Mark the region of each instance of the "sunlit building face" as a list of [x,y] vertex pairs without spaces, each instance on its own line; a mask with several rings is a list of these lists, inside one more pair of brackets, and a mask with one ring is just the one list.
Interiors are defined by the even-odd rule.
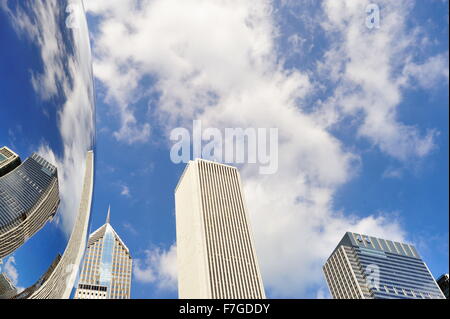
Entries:
[[95,112],[91,54],[87,27],[82,0],[50,0],[46,1],[0,1],[0,39],[2,47],[0,51],[0,116],[2,124],[0,128],[0,298],[68,298],[74,294],[75,281],[90,230],[89,225],[94,180]]
[[132,266],[132,259],[129,250],[125,244],[109,223],[109,212],[106,223],[90,235],[80,278],[74,298],[79,299],[129,299],[130,297]]
[[343,237],[323,267],[323,272],[333,298],[338,299],[440,299],[444,297],[428,268],[413,245],[355,233],[347,232]]
[[177,242],[178,291],[180,299],[262,299],[266,298],[245,201],[239,172],[235,167],[200,159],[196,159],[187,165],[175,190]]

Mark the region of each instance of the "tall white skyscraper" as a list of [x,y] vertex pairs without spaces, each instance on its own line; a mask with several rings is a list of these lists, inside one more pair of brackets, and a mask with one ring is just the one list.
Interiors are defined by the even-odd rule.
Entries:
[[110,224],[110,209],[108,209],[107,219],[105,224],[90,235],[85,256],[80,278],[74,298],[77,299],[130,299],[132,268],[132,259],[129,250]]
[[179,299],[226,299],[230,298],[245,299],[260,299],[265,298],[265,294],[256,254],[248,215],[243,194],[239,173],[235,167],[204,160],[197,159],[188,163],[175,191],[177,243],[178,285]]

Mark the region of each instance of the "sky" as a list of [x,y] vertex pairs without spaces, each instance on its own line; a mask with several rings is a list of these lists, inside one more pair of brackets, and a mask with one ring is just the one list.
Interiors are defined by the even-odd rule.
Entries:
[[279,128],[279,168],[275,174],[263,175],[251,164],[237,164],[241,175],[264,284],[268,298],[330,298],[321,268],[345,232],[351,231],[414,244],[435,277],[448,272],[449,215],[448,186],[449,104],[448,1],[436,0],[372,1],[380,8],[380,26],[371,29],[366,26],[366,0],[282,0],[278,1],[206,0],[84,0],[90,32],[97,105],[96,176],[92,223],[92,230],[101,227],[111,204],[111,224],[130,249],[134,262],[131,298],[177,298],[176,279],[176,242],[174,190],[185,164],[174,164],[170,157],[170,131],[177,127],[191,128],[193,120],[201,120],[205,126],[217,128]]

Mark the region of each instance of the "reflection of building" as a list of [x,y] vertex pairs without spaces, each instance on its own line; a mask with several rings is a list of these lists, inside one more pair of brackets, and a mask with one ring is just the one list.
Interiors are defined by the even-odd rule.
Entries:
[[240,179],[239,173],[235,167],[198,159],[188,163],[175,191],[176,212],[178,279],[179,298],[188,299],[265,298],[265,294],[258,264]]
[[8,277],[5,273],[1,273],[0,276],[0,299],[9,299],[16,295],[17,294],[17,290],[16,288]]
[[40,286],[29,298],[34,299],[68,299],[73,289],[78,267],[81,261],[86,243],[91,208],[94,179],[94,155],[93,151],[88,151],[86,158],[86,166],[80,203],[79,210],[76,218],[74,227],[63,255],[52,272],[48,275],[46,280],[42,282]]
[[84,261],[79,283],[74,298],[79,299],[129,299],[130,295],[132,268],[132,259],[128,249],[121,239],[114,230],[110,224],[110,210],[108,209],[107,219],[105,224],[90,235]]
[[21,164],[21,160],[19,156],[11,150],[5,146],[0,148],[0,177],[8,173],[13,170],[18,166]]
[[347,232],[325,264],[323,269],[332,296],[336,299],[439,299],[444,298],[440,290],[426,265],[420,257],[413,245]]
[[438,278],[437,283],[446,298],[449,299],[449,274],[445,274],[443,275],[442,275]]
[[47,270],[35,284],[31,286],[24,290],[13,298],[14,299],[27,299],[37,290],[44,284],[53,272],[56,267],[60,261],[61,260],[61,256],[62,255],[58,254],[50,266]]
[[47,221],[55,215],[60,201],[59,196],[57,168],[35,153],[21,164],[7,174],[0,177],[0,258],[7,256],[22,245],[45,225]]

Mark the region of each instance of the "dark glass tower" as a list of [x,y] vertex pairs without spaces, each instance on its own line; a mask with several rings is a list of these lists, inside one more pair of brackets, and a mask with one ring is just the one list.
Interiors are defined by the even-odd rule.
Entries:
[[0,177],[7,174],[21,164],[21,160],[19,156],[6,146],[4,146],[0,148]]
[[411,245],[354,233],[347,232],[329,258],[323,268],[324,273],[332,296],[337,299],[443,299],[443,295],[425,263],[423,262],[415,248]]
[[57,171],[56,167],[47,162],[44,158],[35,153],[12,171],[5,175],[0,177],[0,258],[7,256],[18,248],[43,227],[49,219],[55,215],[60,201],[59,194]]
[[449,299],[449,274],[443,274],[445,275],[441,275],[437,280],[437,282],[443,293],[446,298]]

